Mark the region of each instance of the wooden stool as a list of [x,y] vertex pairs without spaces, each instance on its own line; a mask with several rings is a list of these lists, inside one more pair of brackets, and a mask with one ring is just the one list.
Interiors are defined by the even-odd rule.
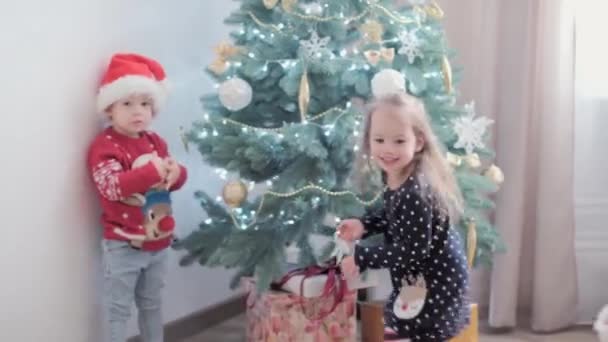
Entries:
[[363,342],[383,342],[384,333],[383,314],[385,302],[383,301],[370,301],[368,302],[360,302],[359,305],[361,317],[361,336]]
[[471,312],[470,315],[470,324],[456,337],[450,340],[450,342],[479,342],[478,323],[478,305],[474,302],[470,307]]

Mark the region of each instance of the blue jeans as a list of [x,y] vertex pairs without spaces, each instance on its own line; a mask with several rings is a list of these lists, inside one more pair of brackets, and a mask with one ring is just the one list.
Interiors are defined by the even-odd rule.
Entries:
[[152,252],[143,251],[132,248],[128,242],[109,240],[102,240],[104,272],[104,303],[108,334],[104,340],[110,342],[125,342],[127,323],[131,315],[131,307],[134,300],[138,311],[138,323],[141,336],[145,342],[163,342],[163,323],[161,305],[161,291],[164,286],[164,279],[167,272],[168,260],[168,249]]

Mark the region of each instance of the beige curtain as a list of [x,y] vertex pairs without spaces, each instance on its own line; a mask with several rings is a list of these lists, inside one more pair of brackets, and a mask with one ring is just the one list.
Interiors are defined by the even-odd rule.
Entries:
[[465,81],[462,89],[467,100],[474,99],[480,104],[477,112],[495,118],[495,146],[498,162],[506,174],[506,180],[497,198],[496,223],[507,245],[507,252],[496,256],[494,266],[487,280],[482,274],[477,276],[478,286],[477,295],[483,306],[488,305],[489,324],[494,327],[513,327],[521,319],[526,319],[532,330],[546,332],[566,327],[575,320],[577,293],[574,241],[573,176],[573,139],[574,39],[573,12],[567,0],[472,0],[452,1],[440,1],[446,13],[446,23],[452,46],[460,51],[465,48],[460,61],[465,68]]

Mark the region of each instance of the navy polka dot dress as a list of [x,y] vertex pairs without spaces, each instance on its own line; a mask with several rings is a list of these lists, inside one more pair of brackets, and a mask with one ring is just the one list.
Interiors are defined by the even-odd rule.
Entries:
[[385,325],[397,333],[400,337],[424,342],[445,341],[457,335],[469,322],[468,292],[468,276],[467,263],[460,236],[454,229],[450,229],[449,218],[442,216],[433,203],[432,196],[426,194],[428,189],[421,174],[410,176],[397,190],[387,190],[384,195],[385,205],[381,210],[361,218],[366,230],[364,237],[378,233],[384,234],[385,246],[367,247],[357,245],[355,252],[355,260],[360,269],[371,268],[387,268],[390,272],[393,289],[384,311]]

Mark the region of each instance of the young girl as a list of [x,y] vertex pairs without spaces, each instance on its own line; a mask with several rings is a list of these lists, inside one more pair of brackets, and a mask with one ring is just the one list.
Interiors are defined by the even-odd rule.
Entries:
[[116,54],[112,58],[103,78],[97,97],[97,110],[109,118],[111,126],[99,133],[90,145],[88,156],[88,168],[96,187],[102,210],[101,222],[103,226],[104,300],[109,331],[105,341],[124,342],[127,322],[130,316],[132,303],[135,302],[139,312],[139,326],[143,342],[163,342],[163,321],[161,311],[161,295],[168,264],[168,247],[172,240],[174,222],[171,213],[169,192],[179,189],[185,182],[187,177],[186,169],[170,157],[166,143],[159,135],[147,130],[166,96],[165,73],[160,64],[144,56],[132,54]]
[[385,341],[445,341],[457,335],[469,321],[467,295],[468,281],[467,264],[459,234],[451,228],[451,223],[456,219],[462,208],[462,198],[450,168],[443,157],[438,140],[432,131],[423,105],[419,100],[407,94],[397,94],[378,99],[371,104],[365,123],[362,153],[372,159],[381,169],[386,188],[384,195],[384,208],[359,220],[353,219],[344,220],[338,227],[340,237],[348,241],[354,241],[372,234],[384,233],[385,246],[367,247],[356,245],[354,255],[343,259],[341,266],[346,276],[354,275],[364,268],[389,268],[393,289],[384,311]]

